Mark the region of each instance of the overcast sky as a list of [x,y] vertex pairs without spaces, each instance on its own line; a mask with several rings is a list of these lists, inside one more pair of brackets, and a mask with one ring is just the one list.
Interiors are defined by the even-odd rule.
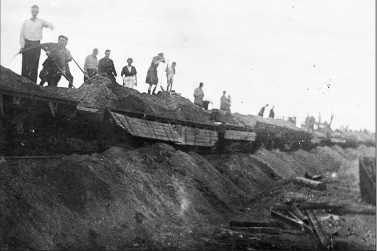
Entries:
[[[375,1],[369,0],[276,0],[272,1],[264,0],[189,0],[134,1],[122,0],[74,0],[1,0],[1,65],[21,73],[21,56],[11,59],[19,49],[19,33],[23,22],[31,16],[30,8],[34,3],[40,6],[39,18],[47,20],[55,25],[55,30],[44,29],[43,42],[56,42],[59,35],[66,35],[69,39],[67,47],[82,68],[86,56],[95,48],[99,49],[98,59],[103,58],[105,49],[110,49],[118,75],[117,81],[121,84],[120,72],[128,57],[132,57],[138,73],[138,90],[146,93],[148,86],[144,81],[153,56],[163,51],[166,58],[177,63],[173,89],[192,101],[194,90],[200,82],[204,82],[205,99],[212,101],[215,108],[219,108],[219,100],[224,89],[232,98],[232,112],[255,115],[264,104],[274,105],[276,117],[297,116],[300,123],[308,114],[317,117],[320,112],[323,120],[328,120],[334,112],[333,129],[343,125],[353,129],[367,129],[375,132]],[[70,65],[76,87],[80,86],[84,76],[72,61]],[[68,87],[65,79],[58,84],[62,87]],[[40,66],[46,57],[42,51]],[[161,78],[161,69],[166,65],[161,65],[157,74]],[[162,81],[166,87],[166,76]]]

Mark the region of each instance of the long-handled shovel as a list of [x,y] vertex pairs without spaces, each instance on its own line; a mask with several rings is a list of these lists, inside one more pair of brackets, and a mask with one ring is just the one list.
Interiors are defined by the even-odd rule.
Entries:
[[61,73],[63,75],[73,88],[76,88],[71,81],[65,74],[64,72],[58,64],[53,58],[51,58],[52,60],[55,64]]
[[75,63],[85,76],[85,77],[89,79],[89,77],[82,69],[73,57],[72,58]]

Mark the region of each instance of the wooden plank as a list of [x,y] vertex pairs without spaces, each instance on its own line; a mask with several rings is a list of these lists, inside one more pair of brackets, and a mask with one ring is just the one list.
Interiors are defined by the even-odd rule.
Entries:
[[294,183],[307,187],[308,187],[319,190],[326,190],[326,184],[322,182],[308,179],[301,177],[295,177],[292,179]]
[[275,220],[275,221],[236,221],[230,221],[229,224],[230,227],[278,227],[284,229],[286,228],[284,224],[280,221]]
[[78,105],[77,108],[79,110],[83,111],[92,112],[94,113],[99,111],[100,109],[86,107]]
[[181,144],[191,145],[206,146],[210,146],[218,141],[218,136],[216,131],[209,130],[190,127],[178,125],[174,125],[162,123],[158,121],[148,121],[144,119],[134,118],[111,112],[112,116],[115,120],[116,124],[126,130],[133,135],[138,137],[149,138],[167,141],[175,142]]
[[312,225],[317,236],[321,244],[322,248],[328,250],[331,248],[331,244],[330,240],[328,236],[323,229],[320,223],[312,210],[306,210],[306,212]]

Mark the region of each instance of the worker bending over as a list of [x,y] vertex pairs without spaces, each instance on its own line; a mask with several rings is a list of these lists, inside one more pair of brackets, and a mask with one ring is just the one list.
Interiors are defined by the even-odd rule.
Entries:
[[265,109],[268,105],[267,103],[266,105],[262,107],[258,114],[258,116],[259,116],[263,117]]
[[43,68],[40,73],[39,76],[41,80],[40,84],[42,87],[46,81],[49,86],[56,86],[60,80],[62,75],[69,81],[69,88],[73,88],[73,76],[71,75],[68,63],[73,59],[70,52],[66,47],[69,39],[65,36],[61,35],[58,39],[58,43],[48,43],[44,44],[41,48],[45,51],[48,57],[43,64]]

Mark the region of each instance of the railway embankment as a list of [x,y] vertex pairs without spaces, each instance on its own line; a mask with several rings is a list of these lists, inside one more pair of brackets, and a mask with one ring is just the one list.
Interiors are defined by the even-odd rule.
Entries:
[[[0,167],[1,249],[145,249],[160,248],[183,249],[233,249],[285,247],[318,249],[318,243],[313,235],[255,235],[259,240],[258,244],[251,242],[245,245],[245,239],[238,237],[246,234],[229,230],[229,220],[253,221],[265,221],[271,218],[270,207],[297,198],[301,201],[343,203],[362,206],[366,205],[361,199],[357,166],[357,157],[366,154],[370,156],[375,148],[344,149],[339,147],[319,147],[310,151],[282,152],[278,150],[269,151],[262,149],[253,154],[231,154],[202,156],[196,153],[178,151],[166,144],[154,144],[131,150],[114,147],[100,154],[82,155],[75,154],[59,158],[45,159],[1,159]],[[345,241],[349,247],[361,249],[375,249],[375,215],[337,215],[318,211],[317,215],[328,234],[338,232],[332,239]],[[302,176],[307,172],[321,175],[328,188],[324,191],[314,190],[287,181],[290,177]]]

